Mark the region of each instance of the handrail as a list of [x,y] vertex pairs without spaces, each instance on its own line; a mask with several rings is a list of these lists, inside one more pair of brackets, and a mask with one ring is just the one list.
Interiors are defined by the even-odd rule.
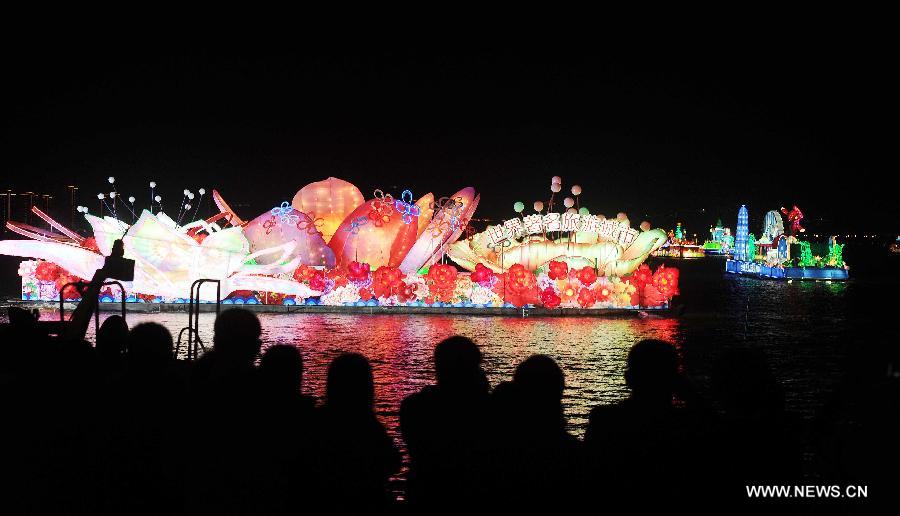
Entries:
[[[64,284],[59,290],[60,304],[59,314],[60,313],[60,322],[66,322],[65,315],[65,305],[64,292],[69,286],[74,286],[81,296],[84,297],[84,291],[87,289],[88,283],[82,280],[77,281]],[[124,321],[127,313],[126,304],[126,293],[124,287],[120,281],[104,281],[100,286],[118,285],[121,295],[121,315]],[[99,309],[94,308],[95,332],[99,330]]]
[[182,337],[186,330],[188,334],[186,345],[186,360],[191,361],[199,357],[199,350],[206,350],[199,335],[200,295],[200,289],[203,284],[208,282],[212,282],[216,283],[217,292],[216,303],[216,314],[219,315],[221,307],[221,280],[203,278],[193,282],[190,289],[189,306],[189,317],[188,326],[181,329],[178,336],[175,349],[176,357],[181,347]]

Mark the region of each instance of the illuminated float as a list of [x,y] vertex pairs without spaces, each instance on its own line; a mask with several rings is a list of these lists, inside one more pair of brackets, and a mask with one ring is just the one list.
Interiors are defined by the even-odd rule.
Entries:
[[702,249],[705,256],[730,256],[733,250],[734,244],[734,238],[731,233],[731,228],[723,227],[721,219],[718,219],[715,226],[710,227],[710,239],[704,242]]
[[[799,239],[807,231],[799,224],[803,217],[802,212],[795,205],[790,211],[782,207],[780,211],[772,210],[766,214],[762,231],[758,239],[749,230],[749,215],[746,206],[742,205],[739,211],[733,258],[726,261],[726,272],[763,278],[780,279],[845,280],[849,279],[849,268],[843,260],[842,252],[844,245],[837,243],[835,237],[830,237],[826,243],[817,243]],[[789,225],[786,233],[782,215],[787,216]]]
[[[464,188],[448,197],[435,198],[430,192],[418,198],[408,189],[395,196],[377,189],[368,200],[350,182],[331,178],[302,187],[294,197],[247,221],[235,212],[218,191],[210,192],[218,214],[188,222],[195,193],[185,190],[176,218],[168,216],[151,182],[151,206],[140,213],[123,201],[116,203],[116,192],[97,195],[106,216],[94,216],[84,207],[78,208],[93,229],[93,237],[83,238],[35,208],[34,212],[50,226],[51,231],[10,221],[8,228],[29,239],[0,241],[0,254],[26,257],[19,267],[24,300],[78,299],[74,287],[59,293],[64,284],[91,277],[109,254],[115,240],[123,239],[126,257],[136,261],[134,281],[124,283],[126,302],[184,303],[194,281],[205,278],[220,281],[225,304],[316,305],[342,307],[379,306],[492,308],[521,307],[600,309],[665,309],[678,291],[678,269],[661,267],[653,272],[643,261],[666,242],[666,233],[645,223],[634,230],[623,212],[612,220],[575,206],[582,188],[572,187],[574,198],[564,199],[564,212],[554,212],[554,195],[561,190],[560,178],[552,178],[550,201],[536,201],[534,214],[523,215],[524,203],[515,203],[517,216],[477,234],[469,224],[481,198],[473,188]],[[216,289],[209,283],[199,289],[200,300],[215,301]],[[108,289],[101,292],[101,301],[120,301],[120,292]]]
[[675,229],[669,232],[667,236],[667,240],[659,249],[654,252],[654,256],[685,259],[694,258],[700,258],[705,256],[704,252],[694,239],[688,238],[685,233],[681,222],[678,222]]

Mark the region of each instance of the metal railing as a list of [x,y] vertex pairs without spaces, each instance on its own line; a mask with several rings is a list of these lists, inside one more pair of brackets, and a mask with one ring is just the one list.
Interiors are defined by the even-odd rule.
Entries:
[[184,334],[187,331],[186,354],[186,360],[191,361],[199,357],[199,351],[206,351],[199,334],[200,294],[200,289],[203,284],[209,282],[216,284],[216,315],[220,314],[221,302],[221,281],[213,279],[199,279],[192,283],[190,291],[189,304],[189,317],[188,326],[181,329],[178,336],[175,349],[175,355],[177,356],[181,347]]
[[[65,303],[64,292],[69,287],[74,287],[78,293],[82,296],[89,283],[84,281],[78,281],[74,282],[69,282],[59,289],[59,306],[60,322],[65,323]],[[117,280],[102,282],[102,286],[106,286],[115,285],[119,287],[121,296],[121,315],[124,321],[126,318],[126,294],[123,285]],[[99,307],[95,307],[94,311],[95,327],[95,332],[99,330]]]

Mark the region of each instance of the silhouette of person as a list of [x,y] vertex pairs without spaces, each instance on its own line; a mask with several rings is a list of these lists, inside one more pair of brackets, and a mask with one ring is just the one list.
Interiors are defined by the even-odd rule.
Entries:
[[193,489],[188,500],[188,512],[196,514],[246,514],[255,512],[267,489],[263,484],[267,476],[257,474],[266,467],[266,458],[259,454],[258,444],[267,437],[266,419],[264,415],[267,407],[261,403],[261,384],[255,363],[262,345],[261,336],[261,325],[256,315],[245,309],[233,308],[220,313],[214,324],[213,349],[205,353],[193,366],[191,377],[192,399],[199,401],[192,411],[194,435],[205,435],[204,439],[197,441],[194,455],[190,461],[189,476],[193,482]]
[[482,355],[475,343],[465,337],[455,336],[438,343],[434,353],[436,384],[409,396],[402,402],[400,412],[401,430],[411,458],[407,487],[408,500],[412,509],[421,513],[452,513],[483,505],[489,488],[487,483],[490,473],[487,468],[493,446],[489,412],[489,384],[481,367]]
[[581,443],[567,432],[562,400],[565,384],[563,372],[551,357],[544,355],[532,355],[516,368],[512,382],[503,382],[494,389],[492,401],[498,445],[494,461],[495,469],[492,481],[494,491],[492,504],[497,511],[506,512],[533,511],[558,511],[578,507],[579,486],[581,478]]
[[118,315],[110,315],[101,325],[96,334],[95,350],[102,373],[108,379],[121,373],[125,363],[127,342],[129,337],[129,329],[124,319]]
[[[598,406],[591,411],[584,442],[589,453],[591,484],[605,487],[639,505],[653,505],[674,500],[693,498],[695,490],[703,486],[697,475],[703,473],[707,461],[703,457],[701,424],[699,401],[694,399],[686,381],[678,372],[678,358],[673,344],[657,340],[641,340],[628,353],[625,380],[631,392],[628,398],[612,406]],[[682,401],[681,407],[674,404],[676,393]]]
[[320,465],[324,510],[333,514],[384,514],[390,505],[386,494],[386,484],[389,477],[399,471],[401,462],[400,453],[374,413],[374,382],[371,368],[367,359],[360,354],[348,353],[335,358],[328,367],[325,404],[320,410],[319,437],[322,449]]
[[99,512],[110,514],[118,513],[141,514],[180,513],[183,505],[182,495],[183,467],[181,443],[183,415],[182,405],[186,390],[184,379],[176,374],[173,339],[170,332],[158,323],[137,324],[128,334],[125,375],[112,385],[105,398],[107,409],[104,428],[107,467]]
[[264,436],[256,443],[260,466],[255,477],[260,492],[256,507],[259,514],[295,514],[302,511],[303,504],[308,502],[310,497],[319,494],[311,486],[317,481],[315,468],[318,450],[314,440],[315,430],[315,399],[301,393],[303,374],[303,360],[299,350],[292,345],[274,345],[267,348],[261,357],[259,369],[260,390],[257,402],[260,406],[259,427]]

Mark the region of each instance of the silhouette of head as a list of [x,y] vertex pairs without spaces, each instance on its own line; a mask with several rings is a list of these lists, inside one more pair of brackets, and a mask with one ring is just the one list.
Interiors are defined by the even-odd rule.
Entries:
[[442,341],[435,347],[434,358],[436,378],[438,385],[461,385],[478,380],[483,374],[480,367],[482,355],[477,345],[470,339],[460,336],[452,336]]
[[261,325],[256,315],[248,310],[237,308],[233,308],[222,312],[216,319],[214,326],[214,349],[220,356],[243,361],[253,361],[260,351],[261,345]]
[[779,383],[772,373],[765,355],[762,351],[746,348],[738,348],[723,352],[715,363],[712,375],[712,379],[715,390],[725,412],[731,415],[745,417],[757,417],[776,414],[782,411],[784,407],[783,391]]
[[296,347],[288,345],[274,345],[265,350],[260,362],[260,373],[267,386],[281,394],[299,394],[302,383],[303,363],[301,354]]
[[371,410],[374,399],[374,381],[370,364],[364,356],[356,353],[348,353],[335,358],[329,366],[327,375],[326,396],[327,407],[348,410]]
[[625,376],[626,381],[635,396],[671,400],[673,395],[678,374],[677,367],[677,358],[674,346],[670,343],[658,340],[649,339],[640,341],[631,348],[628,355]]
[[96,349],[98,354],[103,357],[115,358],[124,356],[126,349],[126,345],[129,335],[129,329],[124,319],[118,315],[111,315],[102,323],[96,335]]
[[174,358],[172,336],[166,328],[156,323],[140,323],[129,332],[127,354],[129,367],[138,372],[158,372],[164,369]]
[[536,354],[523,361],[515,370],[513,381],[527,397],[542,401],[560,403],[565,385],[563,372],[552,358],[546,355]]

